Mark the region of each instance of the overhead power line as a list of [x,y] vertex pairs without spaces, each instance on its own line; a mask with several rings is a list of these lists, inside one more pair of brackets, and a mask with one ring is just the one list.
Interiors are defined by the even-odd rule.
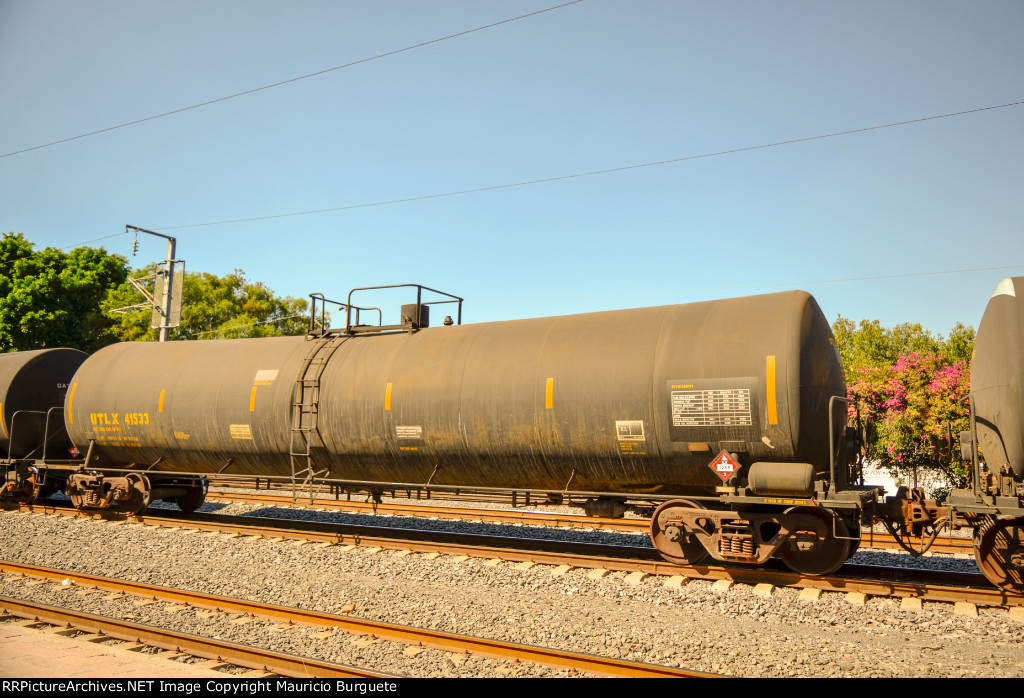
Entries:
[[1008,103],[884,124],[757,145],[736,148],[657,161],[552,177],[418,196],[304,211],[162,227],[156,230],[169,230],[230,224],[327,213],[364,208],[397,204],[471,194],[606,174],[752,151],[836,137],[960,116],[1021,105],[1024,101]]
[[585,0],[572,0],[561,4],[442,37],[325,69],[199,103],[89,132],[3,154],[0,158],[3,158],[52,146],[67,142],[92,136],[181,113],[281,86],[394,55],[499,26],[583,2]]
[[62,251],[68,250],[87,245],[91,243],[116,237],[124,236],[129,234],[129,231],[124,231],[117,233],[97,238],[80,243],[59,248]]

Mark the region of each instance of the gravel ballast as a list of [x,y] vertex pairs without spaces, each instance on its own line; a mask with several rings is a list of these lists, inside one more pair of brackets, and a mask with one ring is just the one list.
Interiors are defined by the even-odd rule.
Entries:
[[[725,593],[712,590],[710,582],[694,581],[674,590],[666,587],[664,578],[648,577],[632,585],[617,571],[596,579],[580,568],[555,577],[549,565],[523,569],[509,562],[490,566],[484,560],[321,546],[53,516],[4,512],[4,560],[335,613],[354,603],[353,615],[381,621],[737,676],[1024,676],[1024,625],[1011,620],[1004,609],[979,609],[977,617],[954,615],[952,603],[924,603],[922,611],[902,611],[898,599],[870,598],[864,606],[851,605],[844,594],[825,592],[817,602],[800,601],[796,590],[776,589],[769,597],[756,594],[752,586],[738,585]],[[563,676],[569,672],[425,650],[412,657],[401,644],[380,642],[365,646],[351,635],[311,638],[314,629],[274,632],[266,620],[234,625],[228,617],[197,618],[193,612],[164,613],[162,603],[139,607],[126,602],[139,621],[338,662],[415,676]],[[56,585],[29,586],[7,574],[0,581],[0,594],[65,605],[96,613],[122,613],[101,609],[103,597],[63,591]],[[928,555],[917,562],[974,571],[973,560]],[[853,561],[869,556],[904,562],[910,556],[861,550]],[[311,514],[338,522],[340,514],[291,510],[298,519]],[[558,535],[593,541],[588,532],[557,530]],[[465,522],[445,522],[464,532],[480,532]],[[221,513],[242,513],[244,506],[216,506]],[[406,517],[373,517],[378,525]],[[507,527],[524,533],[534,527]]]

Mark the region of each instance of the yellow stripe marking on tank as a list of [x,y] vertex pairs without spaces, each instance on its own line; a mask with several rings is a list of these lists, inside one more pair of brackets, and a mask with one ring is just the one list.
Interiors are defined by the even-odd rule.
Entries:
[[777,400],[776,391],[776,355],[768,355],[766,365],[766,382],[767,404],[768,421],[770,425],[778,425],[778,420]]
[[78,383],[73,383],[68,399],[68,410],[67,419],[69,424],[73,424],[73,403],[75,392],[77,388]]
[[255,404],[256,398],[257,386],[253,386],[251,391],[249,409],[250,413],[255,411]]
[[166,390],[162,389],[160,393],[158,407],[158,412],[162,414],[164,406],[164,401]]
[[4,438],[10,438],[6,427],[5,420],[3,417],[3,404],[4,403],[0,402],[0,428],[3,432]]
[[390,382],[386,384],[385,398],[384,401],[384,411],[391,411],[391,403],[392,391],[393,383]]
[[553,377],[548,377],[546,383],[546,392],[545,403],[546,409],[553,409]]

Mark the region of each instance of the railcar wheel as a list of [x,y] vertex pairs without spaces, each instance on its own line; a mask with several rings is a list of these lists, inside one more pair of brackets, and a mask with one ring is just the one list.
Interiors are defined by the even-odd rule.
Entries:
[[654,546],[661,556],[668,561],[682,565],[691,565],[699,563],[708,557],[709,553],[702,543],[691,533],[677,525],[668,523],[673,519],[673,512],[683,509],[705,509],[701,504],[688,500],[671,500],[658,507],[651,519],[651,539]]
[[33,504],[42,498],[41,493],[42,488],[33,481],[26,481],[15,487],[13,482],[9,488],[0,483],[0,499],[4,499],[9,498],[18,504],[29,505]]
[[36,468],[22,465],[15,470],[7,474],[7,483],[0,481],[0,499],[10,499],[20,504],[31,505],[41,498],[42,487],[37,482],[37,473]]
[[20,504],[29,505],[33,504],[43,498],[41,492],[41,487],[37,485],[33,487],[13,490],[12,499]]
[[[801,574],[813,576],[827,575],[839,569],[851,555],[851,550],[848,529],[843,521],[824,510],[816,508],[798,508],[787,515],[802,518],[804,523],[798,522],[793,535],[794,539],[784,543],[777,552],[779,558],[792,570]],[[809,522],[809,516],[818,519],[824,526],[824,536]]]
[[130,473],[124,477],[131,488],[129,493],[129,497],[119,502],[118,509],[125,513],[134,515],[142,512],[149,506],[151,498],[151,488],[149,480],[146,476],[136,473]]
[[199,484],[189,488],[185,495],[175,497],[171,500],[185,513],[192,513],[202,506],[207,495],[208,489],[208,483],[206,478],[201,478]]
[[996,586],[1011,592],[1024,592],[1024,518],[1002,518],[989,523],[980,529],[974,543],[977,564],[986,578]]

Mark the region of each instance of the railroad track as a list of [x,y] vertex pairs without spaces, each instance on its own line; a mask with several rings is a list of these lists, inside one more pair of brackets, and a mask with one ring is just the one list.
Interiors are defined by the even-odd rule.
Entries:
[[[324,498],[315,498],[312,504],[306,499],[293,500],[290,495],[209,491],[207,501],[213,502],[263,505],[271,507],[309,508],[370,515],[405,516],[476,521],[504,524],[518,524],[586,530],[603,530],[647,534],[651,525],[649,519],[628,518],[612,519],[572,514],[514,509],[485,509],[462,506],[451,507],[422,504],[376,503]],[[973,555],[973,541],[969,538],[939,537],[929,550],[929,553]],[[902,550],[896,541],[884,533],[865,532],[862,536],[860,546],[866,549]],[[914,547],[920,549],[923,541],[914,541]]]
[[[991,586],[982,575],[901,568],[845,565],[838,576],[808,577],[777,566],[744,566],[728,567],[717,565],[680,566],[664,561],[653,549],[519,538],[507,538],[413,530],[200,514],[186,515],[170,511],[149,514],[133,517],[136,522],[146,525],[190,528],[233,535],[298,540],[345,546],[455,555],[506,561],[624,572],[646,575],[744,583],[890,597],[913,597],[926,601],[967,602],[985,606],[1024,606],[1024,595],[1013,594]],[[122,516],[81,512],[69,506],[63,507],[34,505],[25,511],[98,519],[126,519]]]
[[462,506],[439,506],[420,504],[376,503],[317,498],[311,505],[307,499],[294,501],[290,495],[209,491],[207,501],[213,502],[251,504],[280,507],[323,509],[370,515],[389,515],[464,520],[476,520],[490,523],[519,524],[577,529],[594,529],[647,534],[650,524],[648,519],[616,519],[589,517],[582,515],[512,509],[487,509]]
[[[713,674],[475,637],[381,622],[355,617],[255,602],[24,564],[0,561],[0,572],[62,585],[129,595],[182,607],[197,607],[219,612],[272,620],[286,625],[299,624],[391,641],[411,646],[434,648],[458,654],[472,654],[516,662],[529,662],[561,669],[572,669],[600,676],[666,678],[713,677]],[[214,641],[143,626],[136,626],[96,616],[62,610],[27,610],[31,604],[0,597],[0,604],[9,612],[21,614],[50,613],[57,623],[70,623],[77,628],[87,629],[90,624],[97,624],[103,632],[130,639],[142,638],[145,642],[170,649],[185,649],[185,643],[196,643],[196,649],[187,648],[188,653],[200,656],[214,655],[241,666],[251,666],[290,676],[343,677],[386,677],[391,675],[323,662],[311,669],[313,660],[294,657],[298,664],[286,666],[276,653],[224,643],[210,650],[205,643]],[[59,613],[75,614],[73,620],[62,620]],[[302,673],[302,665],[310,669]],[[246,655],[249,651],[256,659]]]
[[264,674],[298,678],[331,678],[362,679],[400,678],[394,675],[266,650],[132,622],[8,597],[0,596],[0,615],[18,616],[23,619],[119,640],[175,653],[188,655],[251,669]]

